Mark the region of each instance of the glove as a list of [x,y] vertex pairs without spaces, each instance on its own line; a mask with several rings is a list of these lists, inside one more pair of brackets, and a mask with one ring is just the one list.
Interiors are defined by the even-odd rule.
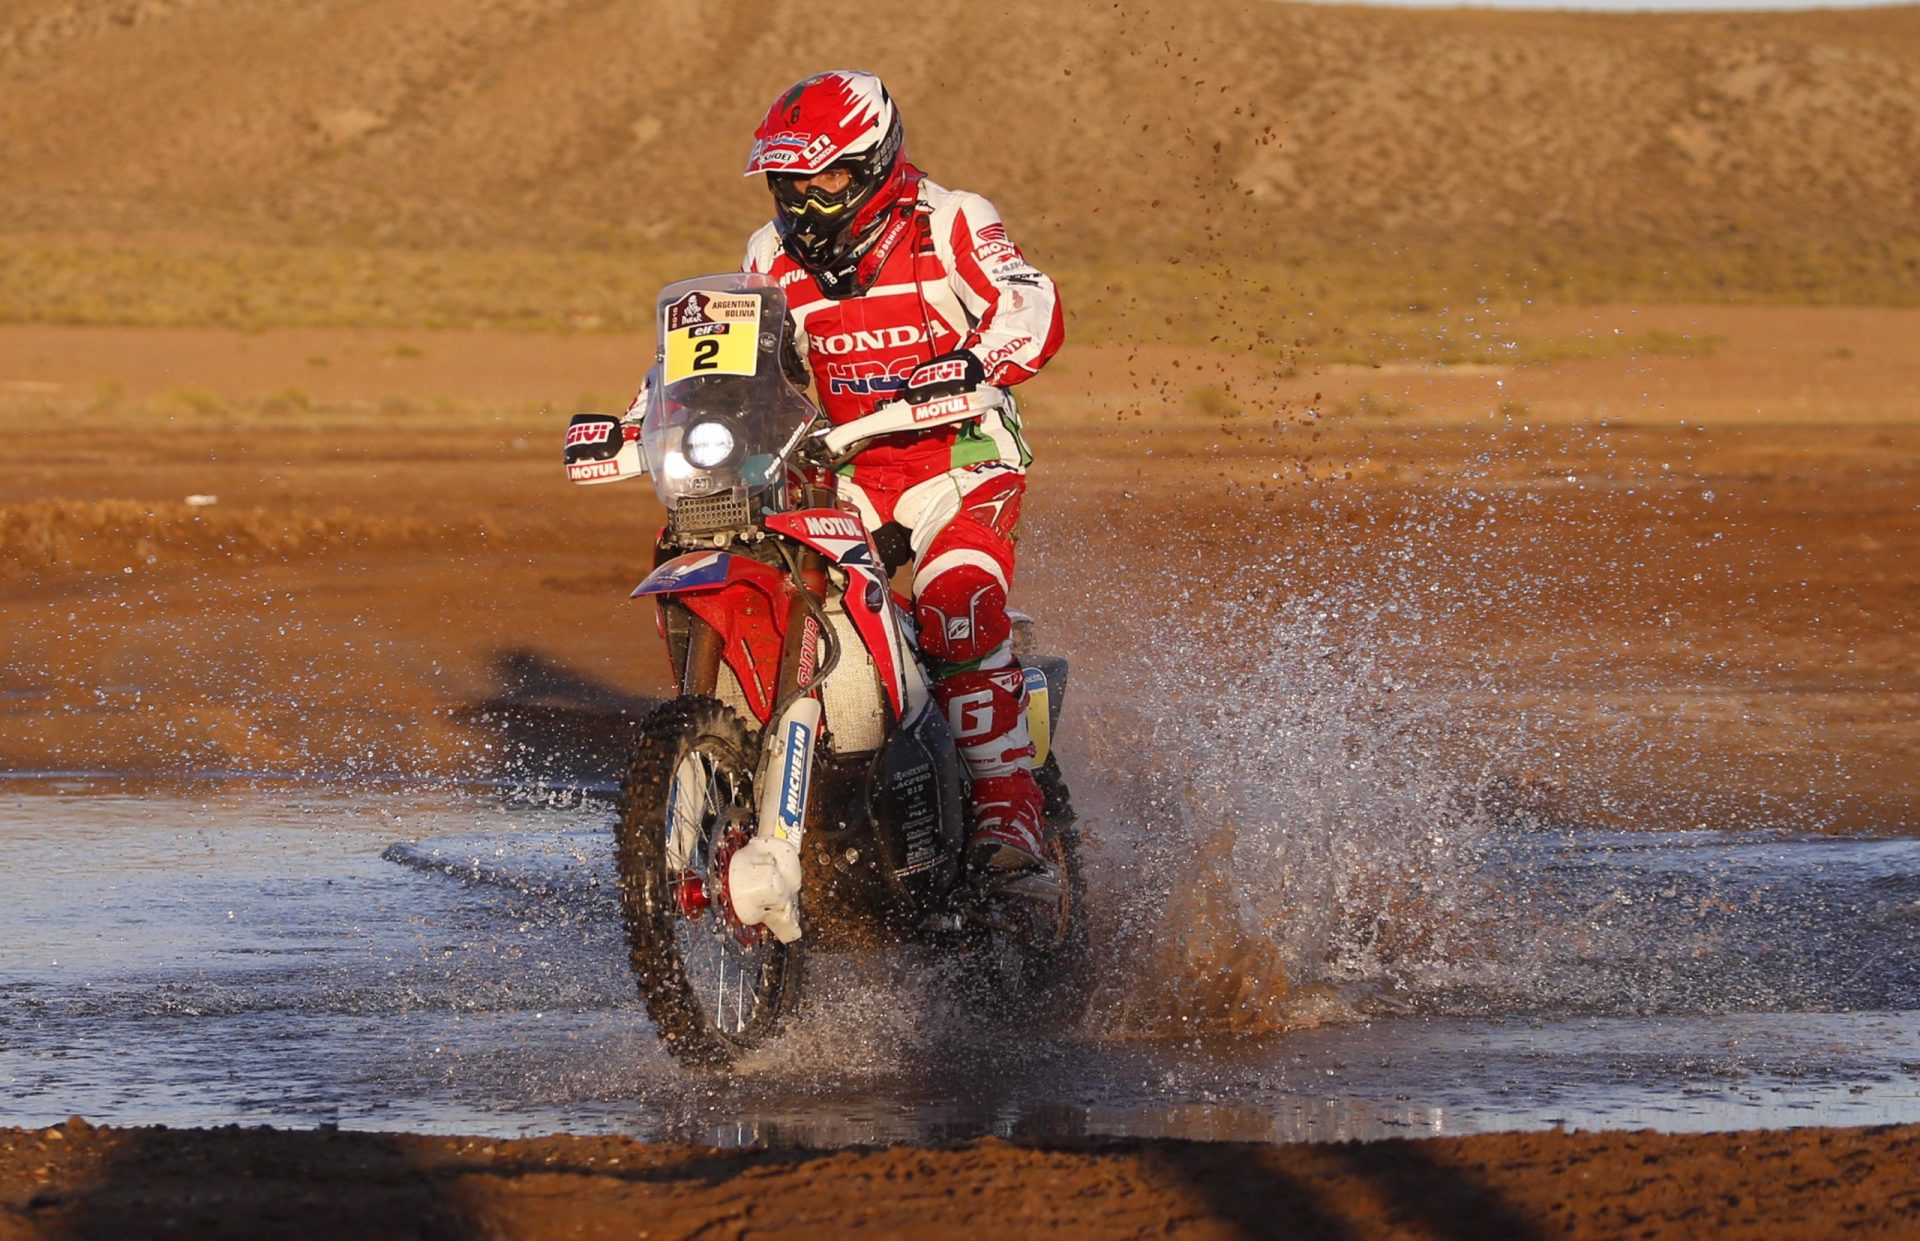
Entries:
[[901,399],[910,404],[921,404],[934,399],[971,392],[985,382],[985,371],[980,359],[969,350],[959,349],[938,356],[920,365],[909,373]]

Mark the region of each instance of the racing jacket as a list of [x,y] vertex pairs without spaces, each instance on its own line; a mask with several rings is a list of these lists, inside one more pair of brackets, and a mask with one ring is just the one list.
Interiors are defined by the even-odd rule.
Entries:
[[[783,250],[774,224],[764,226],[749,240],[744,269],[772,275],[785,290],[797,348],[809,366],[821,407],[835,425],[851,421],[900,396],[909,374],[922,362],[956,349],[968,349],[980,359],[987,383],[1007,388],[1033,376],[1057,350],[1063,338],[1063,316],[1053,281],[1028,263],[1010,239],[993,205],[980,195],[944,189],[910,169],[905,193],[917,195],[908,229],[878,259],[863,292],[840,300]],[[863,489],[896,492],[948,470],[996,460],[1023,470],[1031,458],[1020,432],[1018,414],[1010,411],[970,423],[887,437],[868,446],[852,462],[852,477]],[[874,250],[888,244],[884,232]]]

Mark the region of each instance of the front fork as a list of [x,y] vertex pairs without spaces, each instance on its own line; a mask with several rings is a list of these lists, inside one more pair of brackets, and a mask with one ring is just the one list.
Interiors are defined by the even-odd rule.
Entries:
[[[801,937],[798,909],[801,880],[800,848],[803,842],[814,758],[823,718],[818,685],[821,649],[827,640],[810,600],[824,596],[825,560],[810,549],[801,552],[799,587],[790,599],[773,715],[763,736],[757,782],[758,798],[755,838],[736,854],[729,867],[729,890],[737,916],[747,925],[762,923],[784,944]],[[696,643],[689,648],[689,671],[699,647]]]
[[756,836],[790,842],[797,851],[803,839],[814,749],[823,719],[817,684],[818,657],[824,636],[807,601],[796,592],[790,603],[775,704],[785,703],[769,722],[762,748]]

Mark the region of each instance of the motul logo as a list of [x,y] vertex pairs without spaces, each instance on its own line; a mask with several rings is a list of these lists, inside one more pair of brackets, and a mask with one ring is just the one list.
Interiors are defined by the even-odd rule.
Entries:
[[811,346],[826,356],[837,356],[853,353],[900,349],[925,342],[926,338],[924,329],[918,326],[906,325],[874,331],[858,331],[827,336],[816,339]]
[[925,422],[955,414],[965,412],[971,408],[967,397],[963,395],[942,398],[912,407],[912,418],[915,423]]
[[808,534],[813,537],[844,538],[860,539],[864,537],[864,532],[859,522],[853,517],[809,517],[805,519],[805,526]]
[[600,461],[570,464],[566,468],[569,479],[575,481],[619,476],[620,470],[619,463],[614,461]]

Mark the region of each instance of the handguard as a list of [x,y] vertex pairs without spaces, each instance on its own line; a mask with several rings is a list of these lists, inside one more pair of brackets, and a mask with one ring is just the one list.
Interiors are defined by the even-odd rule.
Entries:
[[1007,394],[999,388],[984,386],[970,392],[938,398],[919,404],[896,401],[881,407],[870,414],[830,428],[820,434],[821,441],[830,456],[837,459],[847,456],[861,442],[890,435],[974,420],[1007,404]]
[[566,472],[570,481],[587,485],[619,481],[645,475],[647,471],[638,439],[628,435],[628,424],[610,414],[575,414],[567,429],[564,457]]

